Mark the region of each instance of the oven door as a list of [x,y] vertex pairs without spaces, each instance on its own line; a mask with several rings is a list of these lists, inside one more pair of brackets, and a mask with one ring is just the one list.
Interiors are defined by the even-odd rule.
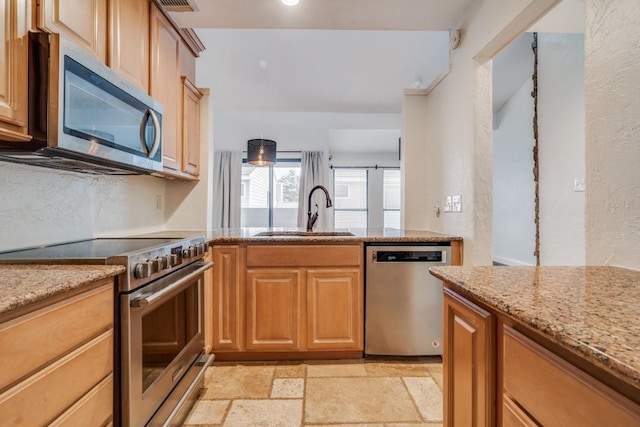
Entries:
[[155,281],[129,294],[124,294],[120,296],[122,346],[121,377],[122,426],[143,426],[148,422],[203,351],[203,293],[204,271],[211,267],[212,263],[197,262],[169,275]]

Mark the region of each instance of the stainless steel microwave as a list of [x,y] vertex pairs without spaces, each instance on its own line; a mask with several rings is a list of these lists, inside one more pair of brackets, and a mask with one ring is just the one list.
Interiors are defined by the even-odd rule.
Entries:
[[162,107],[160,103],[116,73],[80,47],[59,35],[32,31],[29,36],[29,64],[28,127],[31,141],[27,143],[22,142],[0,141],[0,160],[96,174],[159,174],[162,170]]

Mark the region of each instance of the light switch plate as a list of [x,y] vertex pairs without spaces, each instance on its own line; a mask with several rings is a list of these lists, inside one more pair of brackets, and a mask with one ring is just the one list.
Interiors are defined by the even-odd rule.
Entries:
[[445,200],[445,203],[443,207],[443,212],[451,212],[452,208],[452,198],[451,196],[447,196]]
[[574,192],[584,192],[585,190],[585,181],[584,179],[576,178],[574,181]]
[[451,208],[452,212],[461,212],[461,195],[455,195],[451,196]]

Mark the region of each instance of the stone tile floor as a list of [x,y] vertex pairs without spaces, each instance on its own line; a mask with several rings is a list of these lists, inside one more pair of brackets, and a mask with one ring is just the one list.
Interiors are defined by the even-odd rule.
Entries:
[[371,359],[351,361],[267,362],[259,363],[231,363],[217,362],[206,371],[205,389],[185,422],[187,427],[250,427],[267,426],[272,427],[323,426],[340,427],[397,427],[442,426],[442,365],[439,358],[426,358],[418,360],[387,360]]

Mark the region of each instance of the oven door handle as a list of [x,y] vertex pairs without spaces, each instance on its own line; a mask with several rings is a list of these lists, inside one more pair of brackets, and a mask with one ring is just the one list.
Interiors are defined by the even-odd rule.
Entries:
[[195,266],[199,266],[196,270],[177,280],[175,282],[159,291],[152,294],[137,298],[130,301],[130,306],[133,308],[150,308],[163,302],[174,295],[180,292],[185,288],[189,286],[189,282],[196,277],[213,266],[213,262],[197,263]]

